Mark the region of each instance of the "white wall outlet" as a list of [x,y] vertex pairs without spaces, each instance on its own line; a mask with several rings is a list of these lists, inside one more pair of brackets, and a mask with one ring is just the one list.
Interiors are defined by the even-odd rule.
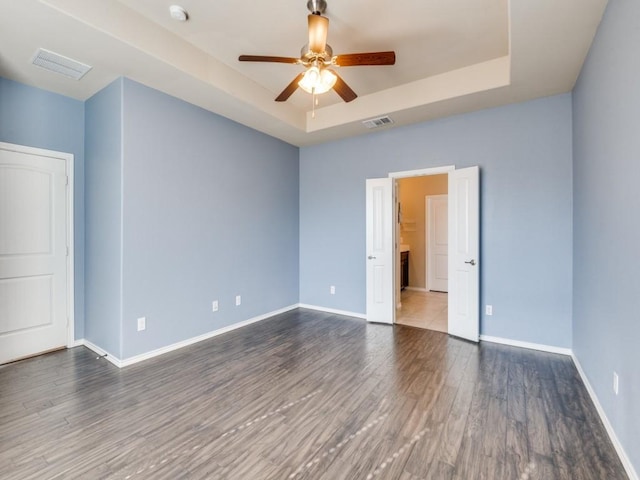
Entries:
[[333,286],[330,286],[330,294],[335,295],[335,286],[331,285]]
[[485,314],[488,316],[492,316],[493,314],[493,309],[492,305],[486,305],[485,310]]
[[238,294],[235,298],[235,305],[237,306],[241,305],[241,296],[239,295]]
[[219,305],[217,300],[216,300],[212,302],[212,310],[213,312],[217,312],[219,309]]
[[144,331],[146,328],[146,317],[141,317],[137,319],[137,331]]
[[616,396],[617,394],[618,396],[619,388],[619,379],[618,375],[614,370],[613,375],[613,390]]

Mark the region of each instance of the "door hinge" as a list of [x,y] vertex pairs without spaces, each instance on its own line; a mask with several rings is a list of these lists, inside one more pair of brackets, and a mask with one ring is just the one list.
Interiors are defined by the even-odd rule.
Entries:
[[65,185],[67,185],[68,187],[69,183],[69,177],[70,176],[66,175]]
[[69,254],[69,246],[66,246],[66,255],[68,258]]

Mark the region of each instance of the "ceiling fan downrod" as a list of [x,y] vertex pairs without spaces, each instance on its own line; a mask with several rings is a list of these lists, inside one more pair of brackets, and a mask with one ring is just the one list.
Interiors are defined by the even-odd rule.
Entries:
[[314,15],[321,15],[326,11],[327,5],[326,0],[308,0],[307,5],[308,10]]

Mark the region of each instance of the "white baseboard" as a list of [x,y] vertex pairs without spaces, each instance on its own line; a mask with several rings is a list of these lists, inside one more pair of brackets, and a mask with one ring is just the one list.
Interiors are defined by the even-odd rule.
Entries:
[[194,337],[163,347],[141,354],[121,360],[113,355],[85,339],[76,341],[77,345],[83,345],[90,349],[99,355],[104,357],[116,366],[121,368],[144,361],[157,356],[197,343],[211,338],[246,326],[272,317],[279,314],[298,308],[298,304],[294,304],[275,311],[260,315],[244,321],[240,322]]
[[99,356],[104,358],[117,367],[122,369],[122,361],[117,357],[103,349],[97,346],[91,342],[85,339],[76,341],[76,344],[85,346],[94,352]]
[[630,480],[639,480],[638,475],[633,466],[620,442],[613,428],[606,415],[604,410],[581,365],[576,356],[572,352],[571,356],[581,378],[592,400],[609,436]]
[[514,340],[498,337],[484,335],[480,335],[480,340],[483,341],[530,349],[546,352],[572,356],[572,350],[568,348],[557,347],[533,343]]
[[298,304],[297,307],[302,308],[308,309],[334,314],[346,316],[363,319],[366,319],[366,314],[364,314],[347,311],[335,309],[318,306],[306,304]]

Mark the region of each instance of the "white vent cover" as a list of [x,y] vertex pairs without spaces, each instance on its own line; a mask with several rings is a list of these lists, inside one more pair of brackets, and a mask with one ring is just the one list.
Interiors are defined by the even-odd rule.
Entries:
[[32,60],[33,64],[53,72],[58,73],[77,80],[81,79],[92,67],[56,53],[45,49],[40,48],[36,52]]
[[366,120],[362,122],[368,129],[371,129],[380,127],[393,124],[393,120],[388,116],[381,117]]

